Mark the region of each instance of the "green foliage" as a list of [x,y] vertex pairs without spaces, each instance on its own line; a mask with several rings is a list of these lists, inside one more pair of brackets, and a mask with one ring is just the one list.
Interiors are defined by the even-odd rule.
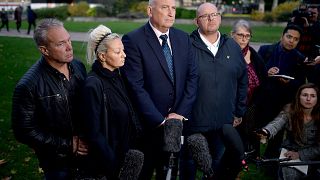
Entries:
[[130,12],[136,12],[145,13],[143,14],[147,15],[147,11],[148,3],[147,1],[141,1],[143,2],[133,3],[130,8]]
[[128,11],[129,9],[130,2],[129,4],[128,0],[117,0],[113,5],[113,14],[123,13]]
[[110,10],[107,8],[99,6],[97,6],[96,8],[95,6],[96,15],[94,16],[99,17],[104,17],[108,16],[112,14]]
[[96,8],[89,8],[86,13],[88,16],[92,17],[96,17],[97,13],[97,12]]
[[176,8],[176,18],[185,19],[192,19],[196,17],[196,11],[194,10],[190,10],[182,8]]
[[254,12],[253,10],[250,17],[252,20],[259,21],[263,20],[264,16],[264,13],[262,13],[258,11],[254,10]]
[[300,2],[298,1],[289,1],[281,4],[274,9],[272,11],[272,15],[274,20],[281,21],[288,21],[290,16],[291,15],[293,10],[298,7]]
[[266,12],[262,20],[267,23],[270,23],[274,21],[273,17],[271,12],[267,12],[267,14]]
[[37,16],[39,19],[48,18],[56,18],[62,20],[63,20],[67,19],[69,15],[68,12],[68,7],[66,6],[57,6],[59,7],[51,8],[45,8],[33,10],[36,12]]
[[90,8],[88,3],[84,1],[81,1],[81,2],[74,4],[70,4],[68,7],[68,12],[69,12],[71,16],[87,16],[87,12],[89,9]]

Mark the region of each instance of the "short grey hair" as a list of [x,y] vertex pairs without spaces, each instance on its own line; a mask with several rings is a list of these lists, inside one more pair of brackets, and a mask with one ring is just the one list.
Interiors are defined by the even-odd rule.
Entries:
[[237,21],[233,24],[232,31],[232,33],[238,32],[236,31],[241,27],[245,28],[248,32],[250,32],[251,35],[252,33],[252,31],[251,26],[249,22],[243,19],[241,19]]
[[155,4],[155,0],[149,0],[149,6],[153,6]]
[[51,18],[47,18],[49,19],[45,19],[41,20],[39,24],[36,28],[34,32],[33,38],[35,42],[38,47],[40,46],[47,45],[48,41],[47,34],[50,29],[58,27],[64,27],[63,23],[57,19]]
[[108,49],[107,44],[108,46],[109,42],[120,37],[118,34],[114,33],[111,32],[111,29],[103,25],[99,25],[98,27],[89,31],[87,49],[86,56],[87,62],[88,64],[92,64],[98,57],[98,53],[107,51]]

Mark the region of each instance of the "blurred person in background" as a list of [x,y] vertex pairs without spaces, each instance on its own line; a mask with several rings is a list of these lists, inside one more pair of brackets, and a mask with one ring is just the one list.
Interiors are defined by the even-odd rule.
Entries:
[[22,14],[23,10],[22,5],[21,7],[20,5],[16,7],[14,13],[14,18],[16,21],[16,28],[19,33],[20,33],[20,29],[22,21]]
[[7,12],[3,7],[2,10],[0,13],[1,23],[2,23],[0,27],[0,32],[1,30],[5,25],[7,30],[9,33],[9,23],[8,14]]
[[318,57],[320,54],[320,38],[319,34],[320,30],[319,13],[319,8],[315,5],[311,5],[307,4],[305,5],[301,5],[298,9],[293,11],[293,16],[288,24],[292,24],[297,25],[302,29],[302,33],[298,44],[296,48],[305,56],[309,59],[306,63],[305,70],[307,81],[314,83],[319,86],[320,84],[320,57]]
[[30,34],[31,26],[33,26],[35,30],[36,24],[37,15],[31,8],[31,6],[27,6],[27,15],[28,27],[27,34]]

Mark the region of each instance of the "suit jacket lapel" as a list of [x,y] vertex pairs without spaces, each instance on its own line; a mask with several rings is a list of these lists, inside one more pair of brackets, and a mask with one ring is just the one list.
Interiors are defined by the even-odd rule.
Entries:
[[149,21],[145,26],[145,32],[147,37],[147,41],[149,45],[153,51],[161,65],[162,68],[165,72],[169,80],[171,81],[170,76],[169,69],[164,55],[163,52],[162,48],[156,36],[149,23]]

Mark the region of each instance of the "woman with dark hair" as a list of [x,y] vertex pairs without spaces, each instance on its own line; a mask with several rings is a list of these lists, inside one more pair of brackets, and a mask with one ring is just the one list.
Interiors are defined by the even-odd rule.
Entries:
[[[298,89],[297,93],[293,102],[285,107],[275,119],[263,128],[261,130],[259,134],[263,136],[263,138],[273,138],[280,130],[284,128],[286,132],[286,136],[282,144],[282,151],[286,151],[283,155],[288,158],[295,160],[307,161],[318,160],[320,159],[320,118],[319,103],[318,99],[319,95],[319,90],[316,85],[309,83],[303,85]],[[281,167],[279,171],[279,178],[285,180],[300,179],[306,175],[301,172],[295,168],[291,166],[287,167]],[[313,168],[309,166],[308,175],[309,175]]]

